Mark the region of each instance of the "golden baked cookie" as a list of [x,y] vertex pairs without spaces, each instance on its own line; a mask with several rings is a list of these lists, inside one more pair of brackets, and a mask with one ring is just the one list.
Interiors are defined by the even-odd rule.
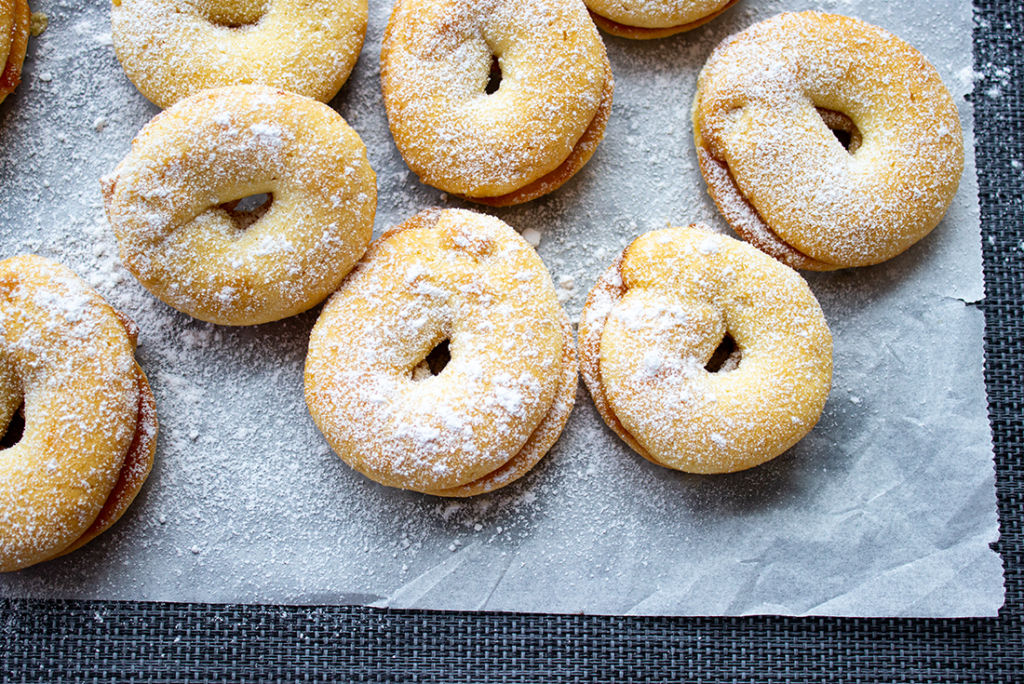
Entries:
[[729,473],[750,468],[782,454],[808,433],[818,420],[830,390],[832,370],[832,339],[821,309],[804,280],[795,271],[744,243],[697,227],[656,230],[638,237],[600,278],[588,296],[579,329],[582,375],[605,422],[635,451],[656,464],[692,473]]
[[0,62],[3,66],[0,75],[0,102],[13,92],[20,82],[21,71],[26,53],[30,25],[31,15],[27,0],[0,0]]
[[356,62],[363,43],[367,22],[367,0],[114,0],[111,12],[112,34],[116,54],[127,76],[148,99],[163,109],[204,89],[235,85],[260,84],[288,90],[324,102],[333,98],[347,79]]
[[598,27],[610,34],[630,39],[658,39],[694,29],[715,18],[738,1],[735,0],[585,0],[592,17]]
[[388,24],[381,53],[381,73],[384,99],[391,131],[402,157],[423,182],[472,201],[498,206],[525,202],[557,189],[587,163],[602,138],[611,108],[614,83],[603,44],[581,0],[486,0],[397,0]]
[[798,269],[824,270],[875,264],[896,256],[930,232],[942,218],[955,195],[963,167],[963,140],[956,106],[934,67],[914,48],[881,28],[847,17],[810,11],[777,15],[726,39],[716,48],[700,74],[693,109],[694,134],[700,166],[712,197],[733,229],[752,244]]
[[[134,139],[130,153],[102,183],[107,215],[117,237],[124,265],[160,300],[198,319],[226,325],[249,325],[278,320],[310,309],[332,293],[364,252],[371,238],[376,208],[376,180],[359,137],[334,110],[309,98],[262,86],[238,86],[201,92],[156,116]],[[265,203],[249,212],[238,211],[237,200],[266,193]]]
[[577,373],[576,350],[568,318],[558,301],[549,273],[535,252],[512,228],[495,218],[463,210],[428,210],[415,216],[378,239],[335,295],[330,298],[312,332],[305,370],[305,396],[314,421],[338,455],[353,468],[381,484],[442,496],[469,496],[505,486],[528,472],[557,440],[574,403]]
[[[0,433],[7,448],[0,448],[0,571],[16,570],[76,550],[119,520],[140,490],[152,466],[157,436],[157,421],[152,392],[133,356],[137,332],[133,323],[124,318],[67,268],[37,256],[22,256],[0,261]],[[23,426],[20,436],[7,434],[20,422]]]

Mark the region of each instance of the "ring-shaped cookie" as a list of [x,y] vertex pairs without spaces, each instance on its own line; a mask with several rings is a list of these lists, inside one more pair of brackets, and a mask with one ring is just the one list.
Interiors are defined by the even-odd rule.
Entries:
[[367,23],[367,0],[113,0],[111,15],[113,43],[118,58],[128,77],[149,100],[163,109],[204,89],[234,85],[261,84],[288,90],[325,102],[331,100],[348,78],[362,47]]
[[0,65],[3,65],[0,74],[0,102],[13,92],[20,82],[21,71],[26,53],[31,19],[31,14],[27,0],[0,0]]
[[[726,39],[716,48],[700,74],[693,110],[694,132],[700,166],[716,204],[736,232],[756,246],[796,268],[822,270],[871,265],[895,257],[931,231],[944,215],[957,189],[963,166],[963,142],[957,108],[935,69],[916,49],[882,29],[849,17],[810,11],[777,15]],[[849,134],[852,125],[859,145],[844,146],[830,128]],[[834,124],[837,115],[849,125]]]
[[0,571],[15,570],[74,551],[107,529],[124,513],[141,488],[152,466],[157,432],[155,405],[146,377],[133,359],[136,329],[67,268],[39,257],[23,256],[0,261],[0,436],[7,432],[21,405],[24,429],[16,444],[0,450]]
[[652,231],[637,238],[601,277],[589,295],[580,323],[581,373],[605,422],[638,453],[658,465],[693,473],[725,473],[747,469],[776,457],[799,441],[818,421],[830,389],[832,368],[832,339],[820,307],[804,280],[795,271],[740,241],[693,227]]
[[[202,92],[159,114],[139,132],[127,157],[102,181],[107,215],[117,237],[125,266],[158,298],[193,317],[220,324],[249,325],[276,320],[302,312],[324,300],[334,290],[364,252],[370,240],[376,208],[376,181],[359,136],[329,107],[302,96],[261,86],[239,86]],[[249,221],[232,209],[236,200],[263,193],[270,195],[269,209],[265,203]]]
[[731,7],[738,0],[648,0],[644,2],[633,2],[626,0],[585,0],[592,17],[597,26],[606,32],[619,37],[634,39],[654,39],[666,37],[694,29],[712,20]]
[[[432,210],[418,214],[380,238],[325,307],[312,332],[305,372],[306,399],[313,419],[338,455],[356,470],[381,484],[441,496],[469,496],[503,487],[529,471],[557,440],[574,403],[577,373],[575,344],[568,318],[559,303],[548,272],[534,250],[516,232],[498,219],[462,210]],[[431,353],[446,342],[450,360],[442,367],[429,368]]]
[[[381,77],[389,124],[396,144],[407,164],[425,183],[473,201],[499,206],[522,203],[557,189],[587,163],[602,138],[611,108],[614,83],[603,43],[581,0],[536,0],[526,3],[503,0],[472,2],[465,0],[398,0],[389,21],[381,54]],[[496,91],[488,92],[494,66],[502,77]]]

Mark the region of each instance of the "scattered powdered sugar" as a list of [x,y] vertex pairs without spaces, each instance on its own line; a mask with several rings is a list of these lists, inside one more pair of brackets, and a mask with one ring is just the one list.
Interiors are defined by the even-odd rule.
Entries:
[[722,242],[720,237],[713,235],[709,235],[701,241],[697,248],[700,253],[706,255],[716,254],[721,246]]
[[[261,123],[251,124],[249,129],[259,145],[271,149],[277,149],[281,147],[284,141],[285,132],[280,126]],[[364,195],[360,201],[366,201]],[[213,117],[216,122],[217,113]]]
[[524,416],[524,391],[516,388],[523,386],[528,389],[532,386],[536,387],[538,383],[534,382],[531,378],[527,378],[525,382],[520,383],[510,376],[504,375],[495,378],[494,399],[500,407],[513,416]]
[[[53,322],[61,320],[72,324],[71,331],[74,336],[85,340],[94,330],[90,326],[96,323],[84,320],[89,308],[94,302],[87,292],[68,288],[71,291],[49,290],[39,290],[33,297],[33,302],[36,306],[54,312]],[[83,323],[84,328],[79,329],[78,323]]]
[[[990,460],[978,451],[986,426],[979,379],[957,370],[981,365],[967,350],[982,343],[976,320],[965,321],[957,297],[972,301],[981,296],[975,215],[969,191],[937,233],[894,264],[811,279],[838,341],[834,396],[820,425],[794,451],[761,468],[726,478],[694,478],[658,468],[635,455],[604,425],[582,387],[565,432],[550,454],[525,478],[492,494],[452,501],[381,487],[350,469],[333,453],[308,416],[302,389],[307,340],[319,311],[252,328],[226,328],[191,319],[156,300],[123,267],[102,209],[97,176],[111,172],[141,128],[156,112],[125,78],[110,47],[109,2],[42,0],[51,27],[31,44],[23,82],[2,107],[4,145],[0,152],[0,240],[5,256],[32,251],[65,262],[140,326],[139,361],[153,383],[161,423],[156,464],[144,491],[119,524],[77,553],[32,571],[0,577],[0,594],[16,596],[361,604],[439,608],[699,614],[810,610],[897,567],[907,568],[914,585],[930,586],[918,558],[948,559],[925,540],[986,546],[991,515],[966,506],[958,511],[955,539],[949,532],[948,501],[989,501],[971,489]],[[555,278],[574,278],[565,306],[577,318],[592,284],[633,238],[651,229],[702,222],[727,231],[708,197],[694,157],[689,111],[697,71],[718,40],[788,5],[742,1],[715,23],[674,39],[643,42],[606,39],[616,78],[615,105],[606,136],[589,164],[558,192],[519,207],[491,211],[525,235],[542,234],[538,251]],[[380,191],[376,234],[429,206],[468,206],[418,182],[394,147],[383,109],[377,59],[391,3],[372,3],[369,33],[352,77],[332,104],[364,140]],[[969,65],[970,12],[966,28],[917,5],[863,3],[849,9],[920,46],[965,51],[952,72]],[[855,599],[845,611],[884,611],[897,594],[886,600]],[[924,396],[943,403],[945,422],[931,420]],[[716,576],[712,596],[693,583],[693,577]],[[975,587],[964,587],[946,600],[970,602]],[[483,377],[484,366],[469,360],[467,377]],[[889,520],[885,536],[863,520]],[[925,597],[922,611],[940,612]],[[935,349],[934,339],[959,341]]]
[[292,252],[297,251],[294,243],[285,236],[284,235],[262,234],[252,247],[249,253],[252,256],[265,256],[283,252]]
[[657,376],[666,363],[666,358],[660,351],[654,350],[649,350],[644,353],[641,368],[640,379],[650,379]]

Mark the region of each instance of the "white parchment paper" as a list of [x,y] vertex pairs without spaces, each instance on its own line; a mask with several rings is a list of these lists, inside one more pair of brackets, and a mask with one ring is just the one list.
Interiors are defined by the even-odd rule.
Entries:
[[[971,305],[983,296],[971,110],[963,96],[972,89],[971,14],[968,0],[821,2],[814,7],[856,16],[894,31],[930,56],[956,97],[967,135],[967,167],[953,209],[932,235],[902,256],[881,266],[809,277],[835,335],[835,385],[819,426],[795,448],[769,464],[732,476],[698,477],[657,468],[637,456],[604,427],[583,388],[562,439],[537,469],[513,487],[466,501],[448,501],[384,488],[351,471],[332,453],[306,413],[301,378],[307,338],[318,311],[253,329],[222,328],[190,319],[155,300],[122,269],[103,213],[97,179],[127,152],[131,138],[156,112],[124,77],[111,48],[107,0],[37,0],[32,7],[49,15],[49,30],[32,42],[21,88],[0,107],[0,257],[34,251],[70,265],[142,326],[139,356],[157,395],[161,425],[157,464],[145,490],[120,524],[68,558],[0,577],[0,596],[228,602],[353,603],[416,608],[651,614],[799,614],[953,616],[993,615],[1003,602],[1002,564],[989,545],[998,538],[992,452],[982,373],[983,315]],[[589,165],[560,192],[525,206],[494,212],[513,226],[541,233],[539,250],[575,319],[597,275],[632,238],[652,228],[700,221],[727,232],[705,192],[694,154],[689,112],[697,72],[717,40],[775,12],[812,7],[805,0],[743,0],[723,17],[689,34],[649,43],[605,38],[618,85],[608,135]],[[391,3],[371,0],[370,30],[356,71],[333,105],[363,137],[380,186],[377,233],[428,206],[459,204],[411,175],[390,140],[379,89],[378,48]]]

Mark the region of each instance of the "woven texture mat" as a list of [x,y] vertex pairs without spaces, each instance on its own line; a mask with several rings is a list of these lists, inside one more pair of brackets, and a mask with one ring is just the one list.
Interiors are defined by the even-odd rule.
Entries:
[[1021,381],[1024,331],[1024,140],[1018,136],[1024,129],[1024,5],[1017,1],[986,0],[976,3],[975,68],[981,75],[974,97],[987,296],[986,376],[996,451],[997,484],[1002,536],[997,546],[1006,565],[1006,605],[997,619],[946,620],[794,618],[641,618],[404,612],[351,607],[293,607],[0,600],[0,681],[150,681],[154,682],[295,681],[540,682],[700,681],[705,682],[1011,682],[1024,680],[1024,385]]

